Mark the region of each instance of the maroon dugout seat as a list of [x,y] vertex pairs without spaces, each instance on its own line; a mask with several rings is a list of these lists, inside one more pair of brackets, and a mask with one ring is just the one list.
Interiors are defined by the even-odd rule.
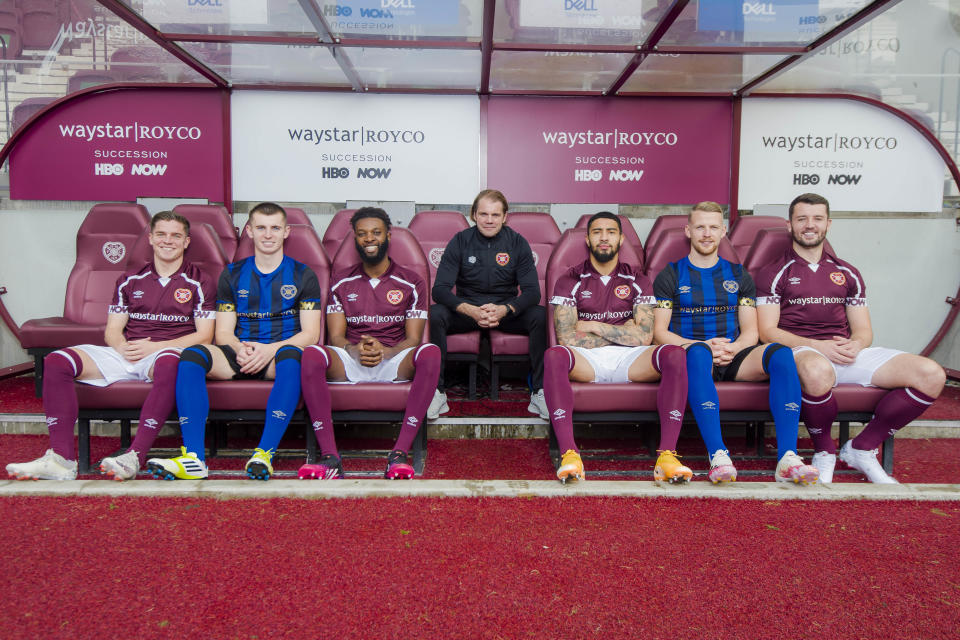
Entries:
[[[648,247],[646,270],[647,275],[653,280],[668,263],[677,261],[690,253],[690,244],[683,228],[674,228],[663,231],[655,246]],[[740,263],[740,260],[728,239],[724,236],[720,241],[719,250],[719,256],[734,263]]]
[[0,15],[0,59],[11,60],[18,60],[23,48],[22,39],[22,28],[17,17],[10,15]]
[[352,230],[350,223],[350,218],[357,209],[345,209],[337,212],[324,232],[322,245],[328,256],[333,257],[339,248],[344,237],[351,234]]
[[787,222],[785,218],[778,216],[756,215],[739,216],[737,220],[731,227],[727,235],[737,254],[742,257],[746,256],[758,233],[763,229],[771,228],[778,229],[783,229],[787,227]]
[[24,48],[33,49],[49,49],[58,36],[62,22],[59,8],[54,0],[20,0],[20,7],[22,11],[23,44]]
[[305,212],[301,208],[289,207],[283,207],[287,215],[287,223],[292,224],[307,225],[312,227],[313,223]]
[[184,217],[193,225],[205,223],[210,225],[220,241],[227,262],[232,261],[238,245],[238,232],[233,222],[233,218],[224,205],[177,204],[172,211]]
[[539,212],[519,212],[508,212],[506,225],[521,235],[531,244],[538,244],[553,245],[560,239],[561,233],[557,223],[550,214]]
[[[643,258],[644,256],[643,245],[630,219],[626,215],[618,214],[618,218],[621,223],[622,232],[625,239],[628,243],[632,244],[640,259],[639,265],[637,264],[638,268],[643,269]],[[586,228],[588,221],[593,214],[588,213],[581,216],[577,221],[576,228]]]
[[[742,263],[751,275],[755,277],[763,267],[784,255],[792,245],[792,235],[784,228],[769,228],[760,230]],[[824,249],[829,255],[837,256],[828,240],[824,240]]]
[[37,98],[29,98],[23,101],[14,108],[12,114],[12,126],[11,133],[15,131],[25,124],[28,120],[55,100],[55,98],[49,97],[39,97]]
[[647,235],[643,245],[647,254],[651,252],[663,233],[668,230],[678,228],[682,229],[686,226],[688,215],[660,215],[655,221]]
[[148,46],[129,46],[116,49],[110,56],[110,70],[117,77],[118,81],[135,82],[150,82],[167,80],[166,76],[162,69],[167,53],[155,45]]
[[75,71],[68,81],[68,94],[73,93],[91,87],[118,82],[119,80],[115,74],[107,70],[87,69]]

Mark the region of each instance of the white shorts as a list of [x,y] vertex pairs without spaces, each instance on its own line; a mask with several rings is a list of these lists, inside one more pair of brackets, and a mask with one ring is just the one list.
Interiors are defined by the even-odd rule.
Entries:
[[591,348],[571,347],[584,357],[594,369],[595,377],[593,383],[620,383],[629,382],[628,370],[639,355],[653,347],[649,346],[632,347],[617,345],[608,345],[603,347]]
[[807,346],[799,346],[792,349],[795,354],[805,351],[811,351],[828,360],[834,369],[836,379],[834,386],[843,383],[860,385],[869,387],[873,376],[876,371],[894,357],[907,352],[894,349],[879,347],[869,347],[861,350],[853,363],[846,365],[834,363],[817,350]]
[[347,382],[331,382],[331,384],[351,384],[363,382],[406,382],[406,380],[396,380],[400,363],[413,348],[404,349],[389,360],[383,361],[375,367],[367,367],[360,364],[343,349],[338,347],[328,346],[328,348],[336,352],[343,364],[347,378]]
[[104,387],[119,381],[138,381],[151,382],[150,372],[156,359],[162,354],[166,353],[168,357],[175,357],[169,352],[173,351],[179,354],[182,349],[163,349],[147,356],[136,362],[130,362],[112,347],[93,345],[78,345],[70,348],[82,351],[93,360],[103,377],[96,379],[85,379],[77,381],[88,385]]

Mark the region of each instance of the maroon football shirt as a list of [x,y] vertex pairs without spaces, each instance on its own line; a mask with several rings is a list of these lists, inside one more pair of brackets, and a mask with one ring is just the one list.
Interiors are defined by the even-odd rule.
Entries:
[[377,339],[385,346],[394,346],[406,338],[405,323],[407,319],[427,319],[428,298],[425,283],[417,274],[398,265],[391,260],[389,269],[377,279],[371,279],[363,270],[362,263],[333,275],[327,314],[338,313],[345,314],[347,326],[346,339],[355,344],[359,342],[360,336],[365,334]]
[[647,278],[630,264],[619,262],[615,270],[608,276],[601,276],[588,258],[583,264],[572,267],[559,279],[554,289],[550,304],[577,307],[579,320],[597,321],[613,325],[621,325],[633,318],[633,308],[637,305],[655,305],[653,289]]
[[129,270],[118,278],[114,298],[108,310],[109,314],[125,314],[129,317],[124,331],[127,341],[146,338],[156,341],[170,340],[195,332],[195,319],[214,319],[216,298],[212,279],[194,265],[184,262],[180,270],[168,278],[159,277],[152,263],[145,264],[138,270]]
[[782,258],[763,268],[757,278],[757,305],[773,304],[780,306],[779,327],[794,334],[812,339],[829,339],[835,336],[849,337],[851,333],[846,313],[847,306],[866,306],[865,286],[858,270],[848,263],[824,252],[819,262],[813,264],[800,257],[791,247]]

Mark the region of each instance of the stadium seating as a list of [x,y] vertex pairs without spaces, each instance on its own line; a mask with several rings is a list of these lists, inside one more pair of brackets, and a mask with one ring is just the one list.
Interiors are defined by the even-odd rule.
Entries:
[[[448,211],[423,211],[416,214],[410,222],[409,228],[418,241],[423,252],[427,259],[431,284],[435,281],[438,266],[448,243],[457,233],[470,227],[466,219],[460,212]],[[447,344],[447,362],[465,362],[468,367],[468,399],[472,400],[476,399],[476,384],[477,370],[480,348],[480,330],[465,333],[448,335]]]
[[292,207],[283,207],[287,215],[287,224],[294,224],[313,226],[313,223],[303,209]]
[[345,209],[337,212],[324,232],[322,246],[328,257],[332,258],[336,253],[339,248],[343,238],[351,233],[350,218],[357,209]]
[[[785,254],[792,244],[792,238],[790,232],[785,228],[766,228],[759,231],[745,257],[743,263],[748,272],[755,277],[762,268]],[[828,240],[824,239],[824,249],[828,254],[836,256],[833,249]]]
[[56,2],[52,0],[21,0],[20,5],[22,11],[23,47],[29,49],[37,49],[48,50],[55,41],[59,33],[62,24],[60,12]]
[[28,120],[55,100],[55,98],[49,97],[38,97],[36,98],[29,98],[23,101],[14,108],[12,114],[12,125],[11,132],[16,131],[25,124]]
[[168,80],[162,69],[162,64],[167,54],[157,46],[128,46],[116,49],[110,56],[111,63],[110,68],[118,81],[129,82],[160,82]]
[[661,215],[655,220],[653,225],[647,235],[646,239],[643,244],[646,253],[649,254],[660,239],[661,234],[670,229],[684,228],[687,222],[687,215]]
[[74,344],[103,344],[107,312],[117,278],[125,271],[131,251],[149,223],[150,217],[144,206],[128,203],[96,204],[86,216],[77,233],[75,263],[67,280],[63,316],[28,320],[21,328],[21,345],[35,359],[37,395],[40,396],[43,357],[53,349]]
[[180,204],[173,207],[173,212],[184,217],[193,225],[205,223],[210,225],[218,238],[227,262],[232,262],[238,245],[238,231],[234,225],[233,218],[223,205]]
[[[655,448],[655,429],[651,428],[657,424],[656,401],[657,383],[630,383],[598,384],[573,382],[572,386],[574,394],[574,421],[579,424],[608,422],[643,425],[645,442],[652,453]],[[723,423],[746,423],[749,436],[755,440],[758,455],[765,455],[763,426],[772,420],[768,404],[768,384],[753,382],[718,382],[717,386]],[[885,390],[854,385],[840,385],[833,390],[840,409],[839,416],[841,442],[849,437],[849,422],[866,422],[870,420],[875,406],[885,394]],[[548,301],[558,280],[569,267],[578,264],[587,258],[587,249],[580,235],[570,229],[555,247],[548,266],[546,284]],[[884,442],[882,463],[888,472],[892,472],[893,452],[893,437]],[[553,306],[548,304],[548,346],[557,344],[553,320]],[[556,465],[560,455],[552,428],[550,434],[550,453]],[[673,229],[677,232],[683,237],[682,229]],[[630,260],[625,253],[623,259]],[[688,412],[687,421],[692,419]]]
[[[678,260],[689,254],[690,244],[683,228],[672,228],[663,231],[659,236],[655,245],[648,245],[646,257],[646,273],[653,280],[667,264]],[[735,263],[740,263],[740,259],[737,255],[728,239],[724,236],[721,240],[719,246],[719,255],[725,259]]]
[[[555,244],[561,236],[560,230],[553,218],[548,213],[530,212],[517,212],[508,214],[507,225],[522,235],[530,245],[536,267],[540,292],[539,304],[543,305],[545,301],[544,281],[546,276],[546,266]],[[526,363],[529,359],[529,340],[527,335],[507,333],[493,328],[489,333],[491,352],[491,367],[490,398],[496,401],[499,397],[499,376],[501,366],[510,363]]]
[[[643,245],[630,218],[621,214],[618,217],[620,221],[623,235],[626,241],[631,244],[636,251],[640,259],[636,265],[639,269],[643,270]],[[577,221],[576,228],[585,228],[590,218],[593,214],[588,213],[581,216]]]
[[113,73],[107,70],[89,69],[83,69],[75,72],[68,81],[68,86],[67,93],[73,93],[91,87],[118,82],[119,78]]
[[738,256],[744,258],[760,230],[770,228],[785,229],[787,224],[785,219],[779,216],[755,215],[739,216],[736,221],[729,229],[727,236]]

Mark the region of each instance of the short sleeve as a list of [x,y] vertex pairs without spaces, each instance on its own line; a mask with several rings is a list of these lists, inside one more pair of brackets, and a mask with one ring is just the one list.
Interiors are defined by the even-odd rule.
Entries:
[[669,263],[656,277],[654,281],[653,289],[657,307],[672,309],[678,282],[675,265]]
[[322,293],[317,276],[313,270],[308,266],[304,264],[304,271],[298,306],[299,310],[321,310],[322,298]]
[[231,274],[229,266],[222,271],[217,285],[216,308],[216,312],[236,312],[236,300],[230,276]]
[[633,306],[650,305],[656,305],[656,299],[653,292],[653,287],[648,277],[640,273],[635,273],[635,279],[633,285],[636,295],[633,301]]
[[756,306],[756,287],[753,279],[747,271],[741,265],[738,277],[739,289],[738,306]]
[[124,315],[128,313],[129,302],[128,293],[124,286],[129,276],[125,273],[119,276],[115,284],[111,303],[108,308],[108,314],[117,314]]
[[553,305],[576,307],[577,305],[575,295],[577,286],[579,285],[579,279],[572,270],[568,270],[564,275],[560,277],[554,288],[553,294],[550,299],[549,303]]
[[410,279],[413,289],[411,299],[405,315],[407,319],[422,319],[426,320],[428,316],[427,307],[429,303],[429,299],[425,281],[417,274],[407,271],[406,274]]
[[211,319],[215,318],[215,310],[217,306],[213,282],[211,277],[206,273],[201,272],[199,280],[199,299],[194,311],[194,319]]

